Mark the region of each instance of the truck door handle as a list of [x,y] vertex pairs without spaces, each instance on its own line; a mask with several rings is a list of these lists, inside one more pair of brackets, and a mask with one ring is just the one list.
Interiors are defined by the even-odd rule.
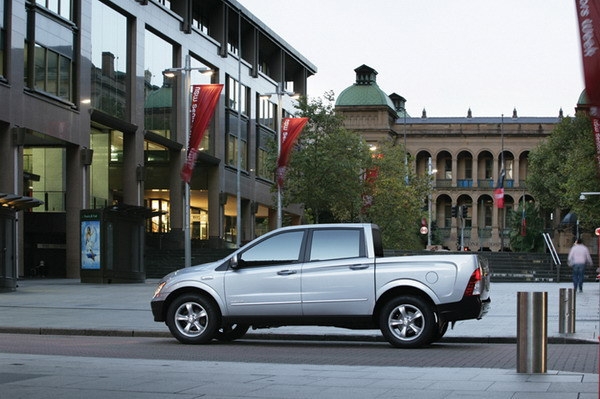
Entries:
[[288,269],[286,270],[282,270],[277,273],[279,275],[290,275],[298,273],[294,270],[290,270]]
[[368,269],[370,265],[368,264],[355,264],[348,267],[352,270],[361,270]]

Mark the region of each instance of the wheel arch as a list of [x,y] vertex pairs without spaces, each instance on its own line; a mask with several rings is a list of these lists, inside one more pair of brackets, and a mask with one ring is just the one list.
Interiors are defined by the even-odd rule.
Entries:
[[181,296],[187,294],[194,294],[199,295],[211,301],[215,305],[219,312],[221,317],[223,316],[223,308],[222,303],[213,296],[210,291],[196,286],[182,286],[169,293],[167,297],[164,302],[163,310],[162,312],[165,319],[169,308],[172,302]]
[[373,315],[374,320],[377,320],[382,309],[391,299],[401,296],[406,296],[406,295],[418,297],[422,299],[428,303],[433,311],[436,318],[438,318],[439,314],[437,306],[430,295],[421,289],[414,286],[406,285],[401,285],[399,286],[395,286],[390,288],[378,297],[374,310]]

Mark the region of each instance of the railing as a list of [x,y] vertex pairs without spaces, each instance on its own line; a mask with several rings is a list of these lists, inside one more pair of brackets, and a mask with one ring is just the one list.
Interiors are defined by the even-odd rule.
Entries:
[[31,194],[32,197],[44,201],[44,205],[31,209],[35,212],[66,212],[66,191],[32,191]]

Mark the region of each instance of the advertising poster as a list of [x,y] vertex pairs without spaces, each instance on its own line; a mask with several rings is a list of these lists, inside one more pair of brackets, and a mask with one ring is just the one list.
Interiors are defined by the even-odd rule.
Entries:
[[100,221],[96,220],[89,221],[81,221],[81,269],[95,270],[99,270],[101,265],[100,260]]

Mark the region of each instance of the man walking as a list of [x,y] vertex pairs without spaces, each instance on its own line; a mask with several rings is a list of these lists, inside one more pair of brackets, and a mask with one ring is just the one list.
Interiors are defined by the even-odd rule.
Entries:
[[579,292],[582,292],[582,289],[584,277],[584,273],[586,265],[592,265],[592,260],[588,249],[582,242],[581,238],[578,238],[575,243],[572,247],[569,253],[568,258],[568,263],[573,269],[573,282],[575,290],[579,289]]

